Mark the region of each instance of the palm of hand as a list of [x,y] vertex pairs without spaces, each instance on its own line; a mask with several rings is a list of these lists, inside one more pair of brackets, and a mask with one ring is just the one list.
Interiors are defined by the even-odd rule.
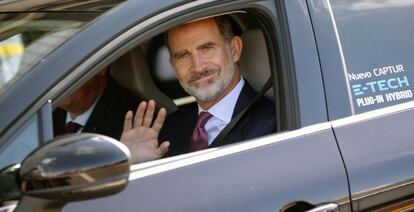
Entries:
[[121,140],[130,150],[132,154],[132,162],[142,162],[157,159],[162,156],[158,150],[158,132],[153,129],[144,127],[138,127],[134,129],[122,134]]
[[159,132],[162,126],[166,115],[166,111],[162,108],[159,112],[154,122],[153,120],[153,116],[155,108],[155,102],[151,100],[148,104],[148,107],[146,102],[142,102],[138,107],[134,120],[134,124],[132,124],[132,118],[133,114],[129,111],[126,115],[124,125],[124,129],[121,138],[121,142],[127,146],[131,152],[131,157],[132,163],[136,163],[148,161],[160,158],[168,151],[169,142],[164,142],[160,145],[158,145],[158,138]]
[[148,140],[155,141],[157,145],[158,144],[158,140],[157,142],[159,132],[151,128],[143,127],[137,127],[127,132],[122,133],[121,140],[123,142],[137,142],[148,141]]

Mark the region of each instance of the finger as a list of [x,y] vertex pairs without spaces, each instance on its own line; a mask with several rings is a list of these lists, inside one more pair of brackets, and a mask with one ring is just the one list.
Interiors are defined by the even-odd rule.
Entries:
[[161,108],[159,111],[155,121],[154,122],[153,126],[151,127],[158,132],[160,131],[162,127],[166,117],[166,110],[165,108]]
[[126,133],[131,129],[132,125],[132,119],[133,115],[132,111],[128,111],[125,116],[123,131],[123,133]]
[[151,128],[150,127],[153,120],[153,118],[155,107],[155,102],[154,100],[150,100],[148,103],[148,105],[146,109],[144,120],[142,125],[145,127]]
[[170,142],[168,141],[164,141],[159,147],[157,150],[157,154],[161,157],[165,155],[168,151],[169,150]]
[[141,126],[143,121],[144,114],[147,106],[147,102],[146,101],[142,101],[139,105],[136,112],[134,121],[134,125],[135,127],[137,126]]

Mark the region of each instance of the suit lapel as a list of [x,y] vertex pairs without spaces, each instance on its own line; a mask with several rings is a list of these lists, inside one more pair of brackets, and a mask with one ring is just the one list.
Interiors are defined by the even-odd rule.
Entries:
[[[209,146],[212,147],[220,146],[244,140],[244,130],[243,130],[245,126],[248,122],[250,118],[250,113],[247,111],[244,115],[223,140],[219,143],[217,141],[213,141],[213,143]],[[247,107],[249,103],[253,100],[256,94],[256,93],[253,89],[248,83],[246,80],[245,83],[240,94],[236,103],[234,111],[232,115],[232,119],[238,114],[242,111],[243,111],[245,107]]]
[[256,95],[257,94],[247,81],[246,80],[244,85],[237,101],[236,104],[232,117],[233,118],[248,106],[249,103],[253,100]]
[[186,123],[188,123],[188,127],[184,127],[184,129],[188,129],[185,133],[186,137],[185,141],[186,147],[187,152],[189,152],[189,146],[191,138],[197,122],[198,116],[198,109],[197,104],[194,104],[193,108],[192,106],[192,111],[188,113],[186,119]]

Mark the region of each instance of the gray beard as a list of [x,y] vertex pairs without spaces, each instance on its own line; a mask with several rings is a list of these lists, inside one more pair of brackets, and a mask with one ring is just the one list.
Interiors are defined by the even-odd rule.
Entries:
[[185,91],[196,98],[197,100],[202,101],[210,101],[220,96],[229,85],[234,75],[235,71],[234,64],[231,64],[227,73],[220,77],[220,74],[219,77],[214,81],[208,81],[206,86],[201,87],[197,87],[182,83],[180,80],[181,85]]

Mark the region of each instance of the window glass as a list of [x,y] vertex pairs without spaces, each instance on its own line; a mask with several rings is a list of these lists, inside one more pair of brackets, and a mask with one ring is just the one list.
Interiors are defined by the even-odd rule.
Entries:
[[36,115],[27,121],[27,123],[13,136],[4,144],[0,147],[0,169],[2,169],[9,165],[21,163],[24,158],[33,150],[39,145],[38,120]]
[[79,31],[84,26],[99,15],[101,13],[89,12],[37,12],[25,13],[0,13],[0,93],[11,83],[20,76],[29,70],[48,54]]
[[15,179],[18,174],[17,172],[20,167],[21,162],[26,158],[29,153],[39,146],[39,141],[38,120],[37,115],[35,115],[27,121],[13,136],[0,146],[0,206],[7,203],[7,201],[14,200],[20,198],[21,192],[17,183]]
[[412,42],[414,34],[414,23],[412,25],[414,4],[414,0],[404,1],[379,1],[333,0],[331,2],[338,29],[340,39],[343,47],[343,51],[348,71],[347,75],[354,106],[356,113],[359,113],[400,103],[413,100],[414,78],[414,42]]

